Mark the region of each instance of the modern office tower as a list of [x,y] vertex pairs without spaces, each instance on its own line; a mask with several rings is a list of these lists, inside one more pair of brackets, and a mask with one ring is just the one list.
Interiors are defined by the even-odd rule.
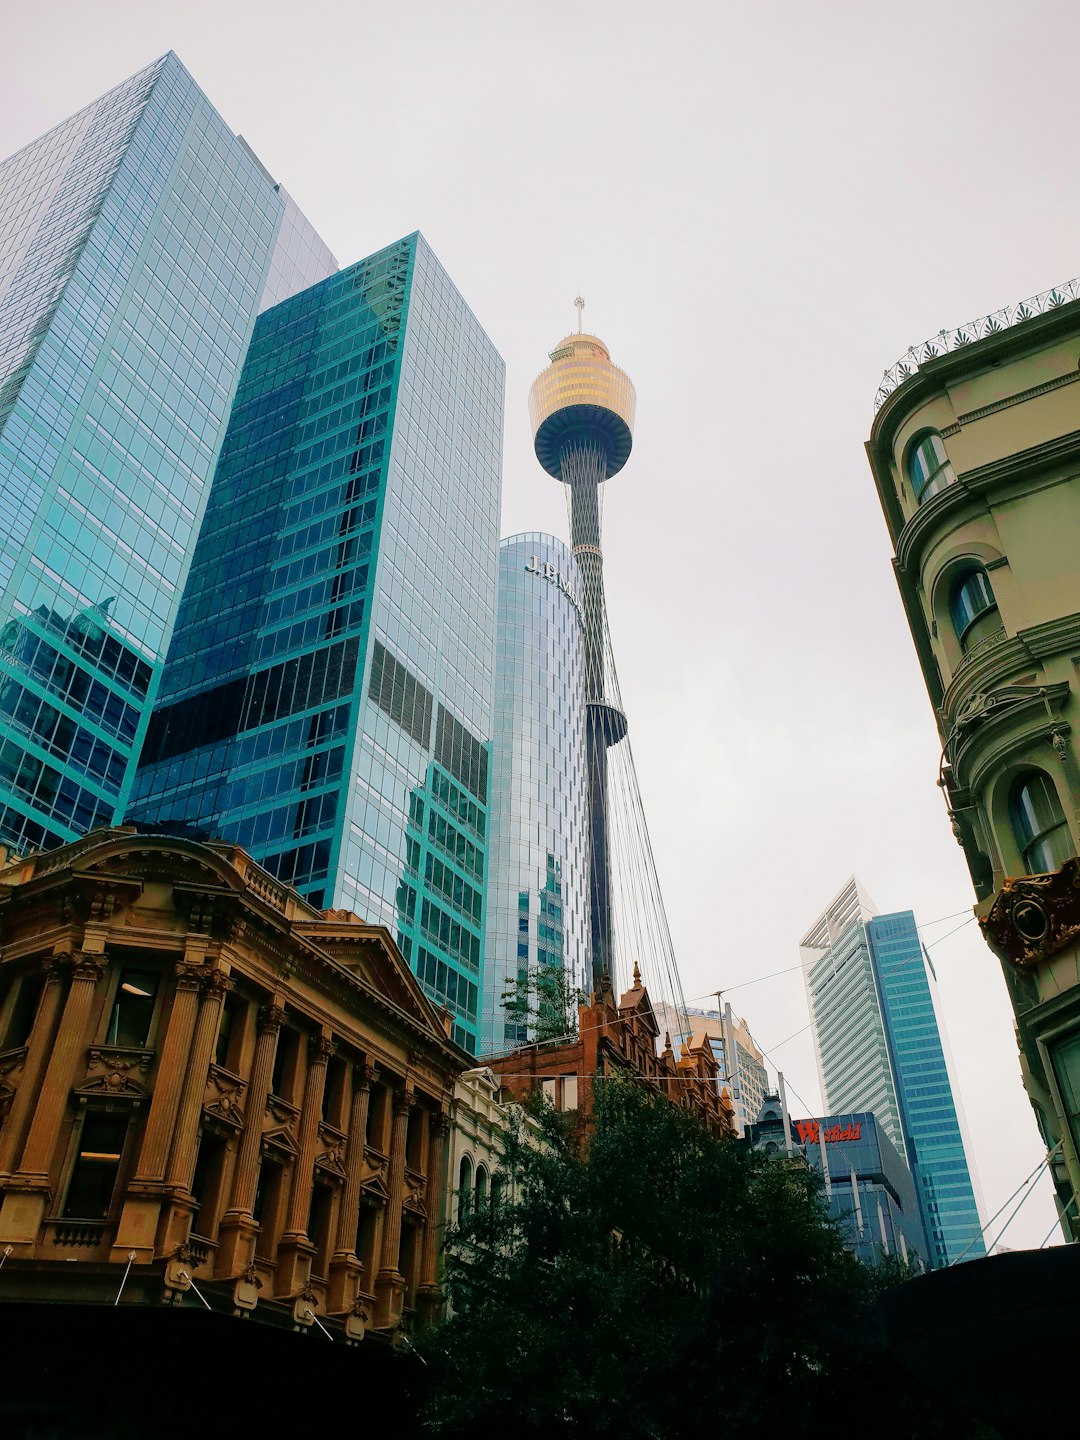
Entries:
[[175,56],[169,53],[0,165],[0,523],[5,541],[0,557],[0,842],[21,850],[54,847],[122,814],[244,354],[257,311],[337,269],[333,257],[241,139],[232,134]]
[[133,792],[133,817],[188,823],[241,845],[318,909],[344,908],[391,929],[428,993],[453,1012],[457,1042],[476,1051],[483,936],[501,461],[503,362],[422,237],[415,233],[261,315],[255,327]]
[[768,1091],[768,1078],[764,1056],[754,1040],[746,1021],[734,1015],[730,1003],[725,1003],[723,1010],[705,1010],[690,1006],[682,1013],[666,1002],[660,1002],[654,1008],[660,1032],[660,1042],[668,1035],[677,1054],[681,1044],[693,1035],[705,1034],[717,1060],[722,1081],[730,1089],[738,1131],[742,1135],[758,1114]]
[[[823,1176],[828,1213],[839,1226],[845,1247],[870,1264],[893,1254],[920,1270],[928,1265],[928,1248],[911,1174],[900,1153],[870,1112],[855,1112],[789,1121],[792,1154],[798,1154]],[[749,1131],[753,1147],[778,1159],[787,1153],[782,1107],[777,1094],[767,1094]]]
[[934,999],[935,975],[910,911],[881,916],[853,876],[802,940],[801,953],[824,1105],[830,1112],[872,1111],[882,1129],[911,1166],[933,1268],[984,1254],[980,1222]]
[[[536,1020],[545,1019],[545,1029],[558,1028],[558,1016],[540,1016],[539,1009],[588,986],[588,838],[586,804],[583,629],[578,568],[566,545],[551,536],[531,533],[502,540],[499,558],[498,623],[491,767],[486,936],[482,1005],[482,1052],[493,1053],[535,1038]],[[514,987],[536,1017],[508,1012],[503,999]],[[535,983],[545,973],[559,972],[564,979],[553,987]]]
[[884,375],[867,451],[895,553],[894,570],[939,729],[943,756],[926,758],[947,799],[950,823],[969,864],[983,933],[1001,962],[1016,1017],[1023,1079],[1047,1144],[1064,1231],[1080,1240],[1080,943],[1080,759],[1076,738],[1080,717],[1076,659],[1080,646],[1080,433],[1077,421],[1080,280],[1075,280],[918,345]]
[[[572,551],[582,579],[581,599],[584,631],[584,675],[590,860],[589,865],[589,914],[590,968],[594,983],[613,976],[613,933],[608,770],[608,751],[626,738],[628,723],[619,703],[611,658],[604,593],[601,541],[601,485],[621,469],[630,455],[636,399],[633,385],[624,372],[612,365],[607,347],[596,337],[582,333],[568,335],[550,354],[551,365],[532,383],[529,404],[536,455],[543,468],[567,487],[570,510]],[[579,299],[579,325],[583,301]]]

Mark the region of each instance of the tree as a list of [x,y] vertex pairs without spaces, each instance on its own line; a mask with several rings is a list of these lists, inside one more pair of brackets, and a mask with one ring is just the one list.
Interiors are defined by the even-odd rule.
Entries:
[[868,1316],[879,1288],[897,1277],[864,1267],[842,1247],[838,1233],[824,1216],[815,1176],[804,1166],[767,1158],[735,1142],[717,1140],[687,1113],[626,1080],[611,1078],[600,1089],[585,1150],[550,1109],[539,1109],[544,1144],[513,1134],[506,1143],[504,1201],[467,1212],[448,1237],[445,1269],[453,1316],[420,1343],[426,1364],[422,1432],[430,1436],[599,1437],[674,1440],[720,1426],[726,1439],[818,1435],[826,1428],[867,1428],[882,1436],[972,1435],[981,1433],[921,1402],[880,1355]]
[[588,998],[585,991],[573,985],[562,964],[539,964],[520,971],[515,980],[508,983],[502,997],[502,1006],[509,1020],[517,1026],[521,1043],[555,1040],[577,1033],[578,1009]]

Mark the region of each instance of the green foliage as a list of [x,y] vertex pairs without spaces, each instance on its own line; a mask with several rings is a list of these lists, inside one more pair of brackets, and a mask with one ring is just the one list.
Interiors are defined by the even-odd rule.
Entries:
[[717,1141],[691,1116],[627,1082],[611,1078],[600,1091],[587,1153],[582,1153],[550,1110],[538,1110],[545,1143],[538,1147],[524,1134],[512,1135],[506,1145],[504,1200],[466,1213],[447,1239],[446,1276],[454,1314],[422,1342],[427,1392],[422,1431],[429,1436],[597,1437],[673,1440],[721,1425],[726,1438],[821,1435],[826,1429],[871,1426],[878,1436],[973,1435],[964,1422],[938,1416],[905,1390],[903,1378],[882,1361],[868,1315],[883,1278],[846,1253],[823,1211],[815,1177],[806,1167],[766,1158],[736,1143]]
[[576,1034],[578,1026],[578,1009],[588,998],[586,992],[573,985],[562,965],[534,965],[520,973],[505,989],[501,1002],[508,1019],[520,1026],[521,1040],[544,1042]]

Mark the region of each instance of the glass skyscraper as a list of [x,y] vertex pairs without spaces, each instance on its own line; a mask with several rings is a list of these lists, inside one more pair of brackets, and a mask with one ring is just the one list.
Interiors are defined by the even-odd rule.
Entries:
[[344,908],[390,928],[422,983],[453,1015],[456,1040],[477,1050],[488,835],[488,781],[494,663],[504,368],[501,359],[422,237],[415,233],[264,313],[255,326],[133,793],[133,817],[191,824],[239,844],[319,908]]
[[853,877],[802,940],[801,952],[825,1107],[832,1112],[870,1110],[911,1168],[933,1267],[985,1254],[976,1200],[945,1055],[933,989],[936,979],[911,911],[881,916]]
[[245,350],[258,309],[333,272],[337,264],[300,212],[214,110],[177,58],[169,53],[0,165],[0,523],[5,541],[0,557],[0,841],[18,849],[52,847],[122,815]]
[[563,971],[571,990],[588,984],[588,843],[583,632],[578,568],[567,546],[550,535],[529,533],[502,540],[499,557],[498,627],[492,747],[487,938],[482,1000],[482,1050],[491,1054],[529,1040],[531,1027],[508,1014],[502,1002],[509,986],[530,980],[545,968]]

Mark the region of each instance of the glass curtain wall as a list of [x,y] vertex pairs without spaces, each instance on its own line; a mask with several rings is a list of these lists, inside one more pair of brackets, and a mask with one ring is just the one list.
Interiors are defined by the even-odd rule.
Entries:
[[500,550],[498,632],[492,762],[490,861],[487,924],[487,954],[483,984],[482,1041],[485,1052],[495,1053],[534,1038],[538,1016],[508,1014],[504,995],[517,992],[536,1007],[536,979],[545,969],[563,972],[569,992],[588,985],[588,839],[584,734],[583,630],[578,569],[567,546],[550,535],[530,533],[503,540]]
[[389,927],[432,997],[452,1011],[456,1040],[476,1052],[482,955],[503,395],[503,362],[421,236],[413,234],[263,315],[256,326],[136,785],[132,814],[142,818],[188,823],[244,845],[261,863],[319,907],[342,908]]
[[139,743],[148,717],[243,358],[259,305],[284,285],[309,284],[337,268],[333,257],[240,139],[232,134],[175,56],[170,53],[0,165],[0,519],[6,543],[0,555],[0,841],[19,849],[51,847],[123,815]]

